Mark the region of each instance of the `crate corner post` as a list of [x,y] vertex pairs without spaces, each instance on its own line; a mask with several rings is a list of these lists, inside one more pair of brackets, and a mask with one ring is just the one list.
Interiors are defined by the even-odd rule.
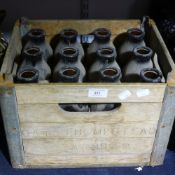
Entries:
[[165,155],[167,148],[168,142],[171,132],[175,116],[175,85],[171,86],[167,86],[165,90],[165,95],[163,100],[162,107],[158,124],[157,130],[153,147],[152,155],[151,156],[150,165],[153,166],[159,165],[163,164]]
[[14,168],[21,168],[24,164],[23,146],[22,144],[21,133],[19,124],[19,120],[18,113],[16,96],[15,87],[9,86],[11,87],[0,87],[0,104],[2,116],[3,121],[5,130],[8,147],[10,155],[11,163]]

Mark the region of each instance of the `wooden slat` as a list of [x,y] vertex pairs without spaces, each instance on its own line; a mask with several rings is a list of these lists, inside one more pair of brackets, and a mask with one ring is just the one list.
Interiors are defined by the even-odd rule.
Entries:
[[25,167],[45,168],[72,167],[101,167],[120,166],[140,166],[149,165],[150,155],[151,154],[145,153],[143,154],[119,154],[113,155],[107,156],[109,155],[103,155],[87,156],[84,158],[73,156],[72,157],[68,159],[67,156],[47,156],[47,159],[44,158],[46,157],[35,155],[27,155],[25,156],[26,160],[26,164]]
[[24,163],[23,145],[22,143],[20,127],[19,122],[17,107],[15,91],[14,88],[0,88],[0,92],[4,92],[2,94],[0,93],[0,104],[2,116],[3,118],[4,126],[6,134],[7,141],[10,154],[10,157],[13,167],[17,167],[20,168]]
[[159,123],[158,122],[156,137],[154,142],[154,146],[151,158],[151,160],[150,164],[154,166],[157,165],[159,165],[163,163],[167,147],[167,146],[173,123],[175,114],[175,87],[167,87],[166,89],[165,96],[162,107]]
[[113,123],[113,124],[109,123],[105,124],[93,123],[75,123],[77,124],[67,123],[63,124],[63,123],[59,124],[51,123],[23,123],[21,124],[22,136],[23,139],[46,138],[52,139],[50,138],[65,139],[70,139],[74,138],[79,139],[86,139],[101,138],[108,139],[129,137],[130,138],[152,138],[154,139],[157,127],[157,121],[152,121],[154,122],[144,122],[144,126],[142,122],[134,122],[118,124]]
[[77,141],[78,140],[52,139],[37,139],[33,140],[29,139],[25,140],[24,138],[25,161],[27,165],[57,165],[57,166],[64,165],[64,167],[69,167],[72,165],[77,166],[82,165],[86,166],[91,165],[95,166],[96,165],[100,165],[106,166],[107,164],[111,164],[116,165],[123,164],[127,165],[134,164],[140,165],[149,163],[153,140],[146,138],[133,139],[129,138],[117,138],[115,139],[110,139],[106,140],[102,139],[84,139]]
[[94,122],[103,123],[117,123],[134,122],[139,122],[143,123],[146,121],[158,121],[162,104],[160,103],[123,103],[120,108],[117,109],[112,111],[100,112],[83,112],[79,113],[75,112],[67,112],[63,110],[61,110],[58,106],[58,104],[30,104],[18,105],[19,116],[20,120],[21,123],[25,122],[30,123],[73,123],[71,124],[80,123],[96,123]]
[[[153,84],[155,85],[149,84],[128,84],[110,84],[110,83],[99,84],[87,83],[70,85],[72,84],[55,84],[51,83],[49,84],[39,84],[27,85],[27,89],[25,84],[20,84],[16,85],[16,91],[18,104],[28,104],[49,103],[94,103],[107,102],[105,103],[114,102],[162,102],[164,94],[164,92],[166,84]],[[88,92],[90,88],[103,89],[107,89],[108,91],[108,96],[105,98],[96,98],[88,97]],[[144,94],[145,90],[149,93],[147,94],[142,96],[142,91]]]
[[0,72],[3,73],[9,74],[12,73],[13,66],[15,58],[20,55],[22,47],[22,44],[20,39],[21,39],[20,37],[19,28],[18,26],[14,26],[11,39],[10,40],[6,53],[4,59]]
[[158,61],[160,65],[162,71],[165,77],[166,79],[168,74],[168,73],[172,71],[175,67],[175,65],[171,56],[161,36],[156,26],[157,25],[152,25],[150,28],[150,46],[153,50],[154,51],[158,54]]
[[85,156],[89,155],[87,156],[106,155],[125,154],[129,154],[140,153],[138,154],[147,153],[151,153],[153,144],[153,138],[129,138],[125,137],[127,138],[110,138],[106,139],[102,138],[80,139],[60,139],[55,138],[55,139],[51,138],[43,139],[23,139],[23,142],[25,155],[32,155],[45,156],[45,160],[48,156],[64,156],[64,154],[67,158],[74,156],[78,157]]

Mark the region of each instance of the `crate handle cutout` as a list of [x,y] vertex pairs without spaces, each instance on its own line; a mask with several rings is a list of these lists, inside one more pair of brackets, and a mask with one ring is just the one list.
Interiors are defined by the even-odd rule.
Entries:
[[62,103],[58,104],[59,107],[60,108],[65,111],[68,112],[100,112],[109,111],[107,112],[119,110],[120,107],[121,109],[122,104],[120,103],[90,103],[92,104],[86,103]]

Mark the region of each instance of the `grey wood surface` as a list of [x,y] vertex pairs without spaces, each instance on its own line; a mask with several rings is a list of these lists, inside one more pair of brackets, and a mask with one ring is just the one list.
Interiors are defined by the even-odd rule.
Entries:
[[163,101],[161,113],[160,118],[158,124],[155,140],[150,163],[151,163],[152,166],[157,165],[159,165],[163,163],[167,146],[169,139],[170,134],[171,132],[174,119],[175,111],[175,88],[173,87],[167,87],[165,93],[164,101]]
[[7,88],[1,87],[0,90],[0,105],[3,118],[4,126],[6,134],[6,137],[10,154],[11,162],[13,166],[13,167],[17,167],[20,168],[20,166],[24,164],[23,159],[23,146],[20,133],[19,120],[18,116],[16,100],[15,89],[13,88]]

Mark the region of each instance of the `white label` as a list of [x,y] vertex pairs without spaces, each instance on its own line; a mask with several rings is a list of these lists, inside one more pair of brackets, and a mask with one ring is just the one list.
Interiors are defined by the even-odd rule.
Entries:
[[128,90],[126,90],[122,92],[117,96],[122,100],[123,100],[127,98],[132,95],[130,91]]
[[88,92],[88,97],[104,98],[106,98],[108,95],[108,89],[104,89],[90,88]]
[[136,93],[137,97],[144,97],[149,95],[150,93],[149,89],[139,89],[139,91],[138,89]]

